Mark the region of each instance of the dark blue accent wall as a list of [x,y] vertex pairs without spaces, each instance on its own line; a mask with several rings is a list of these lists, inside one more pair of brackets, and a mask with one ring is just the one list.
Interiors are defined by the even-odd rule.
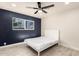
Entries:
[[[5,41],[7,45],[10,44],[18,43],[19,42],[23,42],[24,40],[24,39],[37,37],[41,36],[41,19],[39,18],[34,17],[26,15],[21,14],[14,12],[2,9],[0,9],[0,46],[3,46]],[[35,23],[35,29],[33,30],[12,30],[12,17],[15,17],[24,19],[33,20]]]

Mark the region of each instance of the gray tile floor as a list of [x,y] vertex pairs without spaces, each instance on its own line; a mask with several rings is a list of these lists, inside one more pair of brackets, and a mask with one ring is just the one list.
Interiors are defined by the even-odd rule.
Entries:
[[[2,48],[0,48],[0,56],[37,56],[37,52],[36,52],[32,49],[24,44],[20,44],[20,45],[13,46]],[[54,46],[50,48],[45,50],[46,51],[41,52],[41,56],[79,56],[79,51],[76,51],[62,46],[58,45]]]

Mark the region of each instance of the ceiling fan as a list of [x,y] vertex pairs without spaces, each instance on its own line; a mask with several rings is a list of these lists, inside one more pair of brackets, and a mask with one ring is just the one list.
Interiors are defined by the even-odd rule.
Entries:
[[37,11],[33,14],[37,14],[39,10],[40,11],[41,9],[42,12],[47,13],[47,11],[43,10],[51,7],[54,7],[54,4],[42,7],[41,6],[41,2],[37,2],[38,8],[34,7],[26,7],[28,8],[37,9]]

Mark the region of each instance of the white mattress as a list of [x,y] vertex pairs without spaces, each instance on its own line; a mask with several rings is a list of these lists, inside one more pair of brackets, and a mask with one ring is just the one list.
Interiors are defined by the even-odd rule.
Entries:
[[59,41],[57,40],[52,38],[42,37],[37,37],[39,38],[35,38],[27,39],[25,40],[26,44],[33,48],[35,50],[39,52],[40,52],[49,47],[57,43]]

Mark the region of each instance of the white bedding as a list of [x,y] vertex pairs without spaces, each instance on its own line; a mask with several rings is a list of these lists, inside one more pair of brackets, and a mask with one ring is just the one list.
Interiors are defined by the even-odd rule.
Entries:
[[59,40],[55,40],[51,38],[39,37],[38,38],[34,38],[25,40],[26,44],[33,48],[35,50],[39,52],[40,52],[49,47],[57,43],[58,41]]
[[57,43],[58,43],[59,39],[59,31],[57,30],[45,30],[45,36],[41,37],[32,38],[28,39],[25,39],[26,44],[31,47],[38,52],[38,56],[40,52],[50,47],[51,46],[52,46]]

